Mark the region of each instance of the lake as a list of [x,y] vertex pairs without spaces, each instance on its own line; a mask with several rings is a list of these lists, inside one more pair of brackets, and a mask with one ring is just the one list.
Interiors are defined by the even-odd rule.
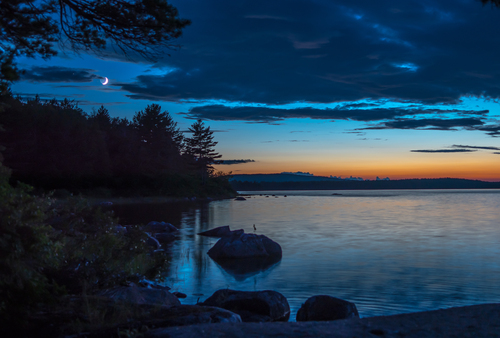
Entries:
[[[324,294],[355,302],[361,317],[396,314],[484,303],[500,302],[500,190],[371,190],[367,191],[297,191],[239,192],[250,195],[246,201],[223,200],[206,203],[179,203],[131,205],[112,207],[122,224],[147,223],[152,220],[169,222],[180,229],[180,238],[171,245],[172,260],[164,284],[189,296],[182,304],[194,304],[211,296],[216,290],[226,288],[249,291],[262,290],[276,290],[288,299],[292,312],[290,320],[294,322],[297,311],[309,296]],[[199,236],[195,233],[229,224],[232,230],[243,229],[248,233],[263,234],[279,243],[284,251],[280,262],[251,271],[238,271],[230,267],[221,267],[205,253],[218,239]]]

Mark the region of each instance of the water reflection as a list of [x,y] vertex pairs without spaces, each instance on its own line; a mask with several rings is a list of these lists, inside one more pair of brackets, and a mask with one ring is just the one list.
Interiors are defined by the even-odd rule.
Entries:
[[[199,297],[201,302],[221,287],[249,291],[270,289],[282,293],[289,301],[293,319],[297,310],[306,299],[312,295],[325,294],[355,302],[362,317],[393,314],[483,303],[500,302],[500,265],[498,259],[500,252],[500,191],[427,191],[341,192],[343,196],[332,196],[330,192],[286,192],[288,197],[270,198],[255,196],[242,203],[230,200],[207,203],[191,203],[113,207],[123,224],[163,221],[171,223],[180,229],[179,238],[171,246],[172,262],[165,281],[167,285],[188,295],[183,304],[195,304]],[[282,261],[273,264],[259,263],[249,269],[244,265],[215,262],[206,254],[218,239],[195,235],[196,233],[224,225],[254,233],[253,224],[258,228],[256,233],[265,235],[279,243],[284,251]]]
[[231,275],[237,281],[243,281],[249,278],[257,275],[268,270],[270,271],[279,265],[282,257],[258,257],[256,258],[234,259],[223,259],[215,260],[216,264],[227,273]]

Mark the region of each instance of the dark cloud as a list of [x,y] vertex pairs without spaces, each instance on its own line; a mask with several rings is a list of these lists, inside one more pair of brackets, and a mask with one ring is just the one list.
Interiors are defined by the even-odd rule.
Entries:
[[457,148],[472,149],[489,150],[500,150],[500,147],[486,146],[478,146],[460,145],[452,145],[452,147]]
[[483,125],[485,123],[479,118],[467,118],[445,119],[438,119],[435,118],[431,119],[400,119],[382,123],[376,126],[364,128],[360,130],[393,129],[415,129],[438,130],[456,130],[456,128],[461,128],[480,129],[476,127]]
[[411,150],[411,152],[430,153],[455,153],[474,152],[478,150],[466,149],[439,149],[437,150]]
[[492,153],[495,154],[500,155],[500,152],[496,152]]
[[489,125],[478,128],[476,129],[482,131],[483,131],[487,134],[493,137],[500,137],[500,125]]
[[188,2],[178,1],[174,3],[182,15],[193,20],[179,41],[183,48],[158,63],[173,70],[161,75],[141,75],[132,83],[118,84],[132,98],[160,101],[195,100],[222,100],[237,102],[280,104],[299,102],[326,103],[374,99],[382,99],[423,103],[457,103],[462,96],[500,98],[500,69],[496,68],[500,41],[499,11],[482,5],[477,1],[458,1],[454,0],[424,1],[411,0],[397,3],[390,0],[371,1],[249,0],[216,1],[194,0]]
[[240,159],[238,160],[221,160],[216,164],[227,165],[239,164],[255,162],[255,160],[249,159]]
[[100,77],[94,74],[95,70],[87,69],[81,69],[64,67],[54,66],[44,67],[34,66],[29,69],[26,69],[23,75],[23,80],[34,82],[79,82],[81,83],[86,82],[90,82]]
[[[220,121],[232,121],[237,120],[241,121],[264,122],[270,123],[284,120],[288,118],[304,118],[334,120],[350,120],[366,122],[394,119],[399,117],[431,114],[435,115],[446,114],[461,114],[483,115],[487,113],[487,110],[476,111],[464,110],[418,109],[392,108],[380,108],[362,109],[350,108],[347,106],[339,105],[335,108],[320,109],[314,108],[302,108],[290,109],[244,106],[229,107],[222,105],[208,105],[194,107],[188,113],[183,113],[187,118],[194,119],[204,119]],[[477,117],[472,119],[480,121]]]

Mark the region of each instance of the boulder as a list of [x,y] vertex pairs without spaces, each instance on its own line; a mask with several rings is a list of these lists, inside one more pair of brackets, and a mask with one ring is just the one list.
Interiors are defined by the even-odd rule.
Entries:
[[177,297],[177,298],[182,299],[187,298],[187,295],[183,293],[179,292],[173,292],[171,293]]
[[238,197],[237,197],[233,200],[240,201],[244,201],[247,199],[245,198],[240,196]]
[[119,225],[116,225],[115,228],[115,232],[117,233],[126,234],[127,232],[127,228],[123,226]]
[[182,305],[176,296],[164,289],[140,287],[133,283],[129,283],[129,286],[121,286],[106,290],[100,292],[98,295],[109,299],[115,302],[133,303],[139,305],[155,305],[166,306],[168,307]]
[[170,287],[161,285],[153,281],[149,280],[142,278],[144,279],[140,279],[137,283],[138,286],[143,287],[149,288],[158,289],[169,291],[171,289]]
[[243,322],[257,322],[280,321],[288,321],[290,314],[290,308],[287,299],[281,294],[275,291],[268,290],[262,291],[240,291],[227,289],[223,289],[217,291],[210,297],[200,304],[207,306],[213,306],[225,309],[240,315]]
[[172,233],[156,233],[154,236],[157,241],[162,245],[166,243],[169,243],[175,240],[176,236]]
[[146,244],[152,248],[153,250],[157,250],[161,248],[161,245],[159,241],[154,237],[153,237],[148,233],[146,233],[147,237]]
[[231,231],[229,226],[223,226],[215,228],[202,232],[196,234],[209,237],[221,238],[224,237],[229,237],[235,235],[239,235],[245,232],[244,231],[243,229],[242,229]]
[[208,254],[213,260],[220,259],[246,258],[267,257],[277,257],[281,258],[282,254],[281,246],[267,237],[263,235],[249,234],[243,233],[241,234],[235,234],[229,237],[224,237],[220,239],[216,243],[208,252]]
[[153,233],[168,233],[177,232],[178,230],[176,227],[169,223],[163,222],[151,221],[153,222],[149,222],[144,228],[144,232],[145,231]]
[[326,295],[317,295],[309,298],[301,307],[297,312],[296,321],[330,321],[351,318],[360,318],[356,307],[354,303],[333,297]]

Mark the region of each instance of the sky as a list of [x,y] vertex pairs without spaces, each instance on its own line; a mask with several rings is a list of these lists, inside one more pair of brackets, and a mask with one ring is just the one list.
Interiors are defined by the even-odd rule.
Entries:
[[[165,50],[165,56],[153,63],[111,52],[104,56],[65,52],[48,60],[21,58],[17,60],[25,75],[11,87],[14,93],[28,98],[37,94],[43,99],[73,99],[88,113],[104,104],[112,116],[130,118],[149,104],[156,103],[171,114],[183,131],[200,118],[214,131],[218,151],[229,164],[218,165],[216,169],[235,174],[270,173],[301,171],[323,176],[360,177],[373,180],[376,176],[394,179],[450,177],[500,181],[500,10],[475,0],[405,1],[337,0],[170,0],[182,17],[192,21],[177,42],[182,47],[177,50]],[[109,80],[106,85],[101,84],[106,76]]]

